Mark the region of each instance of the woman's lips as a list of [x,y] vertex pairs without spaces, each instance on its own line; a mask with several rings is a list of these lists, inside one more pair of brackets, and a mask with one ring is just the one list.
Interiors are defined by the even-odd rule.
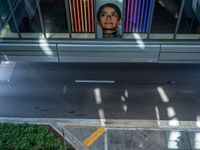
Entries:
[[107,22],[104,24],[114,24],[111,22]]

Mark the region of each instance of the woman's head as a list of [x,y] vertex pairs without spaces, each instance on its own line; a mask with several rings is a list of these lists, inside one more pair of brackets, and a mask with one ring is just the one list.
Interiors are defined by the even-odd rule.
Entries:
[[97,15],[98,21],[104,32],[109,33],[115,32],[118,26],[119,22],[121,18],[121,12],[119,8],[119,7],[114,4],[110,3],[107,4],[103,5],[102,5],[99,9],[97,13]]

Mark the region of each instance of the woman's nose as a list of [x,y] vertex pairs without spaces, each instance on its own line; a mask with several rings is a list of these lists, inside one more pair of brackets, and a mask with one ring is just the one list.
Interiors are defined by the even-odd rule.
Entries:
[[111,15],[107,15],[106,19],[107,17],[107,19],[111,19]]

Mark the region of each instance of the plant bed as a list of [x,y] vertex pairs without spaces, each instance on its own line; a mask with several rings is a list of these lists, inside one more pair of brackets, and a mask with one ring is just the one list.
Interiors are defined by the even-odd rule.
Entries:
[[69,143],[65,144],[64,139],[55,131],[50,127],[45,125],[38,125],[22,124],[18,124],[0,123],[0,150],[74,150],[74,149]]

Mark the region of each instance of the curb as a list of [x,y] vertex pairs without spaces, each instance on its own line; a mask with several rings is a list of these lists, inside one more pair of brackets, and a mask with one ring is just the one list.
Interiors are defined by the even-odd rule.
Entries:
[[108,128],[137,128],[156,129],[187,129],[200,130],[200,121],[188,121],[168,120],[158,120],[160,121],[154,120],[132,120],[112,119],[108,119],[104,121],[103,125],[102,125],[102,121],[99,119],[83,119],[57,118],[30,118],[10,117],[0,117],[0,122],[15,123],[23,123],[40,124],[49,125],[55,123],[65,123],[65,126],[87,126],[91,127],[96,126],[101,126]]

